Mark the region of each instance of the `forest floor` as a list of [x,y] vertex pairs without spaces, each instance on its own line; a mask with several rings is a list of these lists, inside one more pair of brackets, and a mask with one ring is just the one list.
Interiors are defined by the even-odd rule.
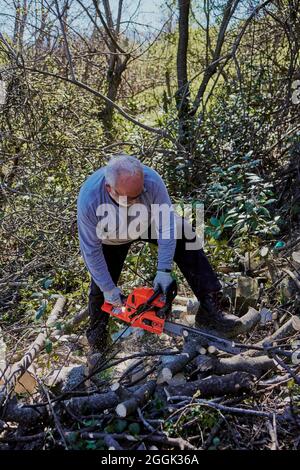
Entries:
[[[85,337],[86,321],[86,310],[79,312],[76,320],[64,321],[67,305],[63,297],[58,297],[44,328],[39,332],[26,330],[25,325],[15,323],[5,330],[17,344],[7,344],[5,374],[1,396],[2,408],[0,443],[2,449],[64,448],[69,449],[176,449],[299,449],[299,423],[300,381],[299,337],[300,243],[299,237],[295,232],[295,239],[287,241],[278,253],[261,252],[250,260],[252,264],[246,275],[239,272],[221,274],[229,309],[241,318],[240,328],[227,343],[233,346],[244,345],[244,349],[236,353],[228,353],[218,349],[218,344],[206,339],[186,341],[163,334],[159,336],[136,329],[128,329],[122,338],[116,339],[125,326],[120,325],[120,331],[112,334],[114,343],[109,360],[100,364],[100,371],[93,377],[87,378],[86,356],[89,348]],[[173,307],[175,320],[192,326],[197,303],[183,284]]]

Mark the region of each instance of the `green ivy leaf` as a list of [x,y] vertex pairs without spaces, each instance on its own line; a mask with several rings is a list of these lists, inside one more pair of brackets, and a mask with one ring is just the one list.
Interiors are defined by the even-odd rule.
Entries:
[[43,299],[41,304],[37,311],[36,310],[35,319],[38,320],[42,317],[45,312],[47,308],[48,303],[47,300]]
[[140,426],[138,423],[131,423],[128,427],[128,429],[131,434],[136,435],[140,434],[141,431]]
[[273,199],[275,198],[271,199],[270,199],[265,202],[266,205],[269,205],[277,202],[277,199]]
[[86,449],[89,450],[95,450],[97,447],[97,445],[95,441],[86,441]]
[[31,298],[42,298],[43,296],[44,295],[40,292],[35,292],[31,294]]
[[52,351],[53,348],[53,344],[48,338],[45,342],[45,349],[48,354],[50,354]]
[[105,427],[104,430],[105,432],[109,434],[114,433],[115,429],[114,425],[111,423]]
[[121,433],[126,429],[127,425],[127,421],[125,420],[117,419],[114,424],[114,426],[115,432],[120,433]]
[[217,437],[213,438],[213,442],[212,440],[213,445],[217,447],[219,444],[220,446],[220,442],[221,442],[219,438]]
[[212,235],[216,240],[219,239],[220,235],[222,234],[222,230],[216,230]]
[[259,209],[259,213],[266,216],[266,217],[271,218],[270,212],[264,207],[260,207]]
[[43,286],[46,290],[47,289],[53,284],[53,279],[46,279],[43,284]]
[[284,248],[285,246],[286,245],[284,241],[279,241],[275,244],[274,248],[275,250],[279,250]]
[[219,220],[215,217],[211,217],[210,220],[210,222],[213,226],[218,227],[220,226],[220,224]]

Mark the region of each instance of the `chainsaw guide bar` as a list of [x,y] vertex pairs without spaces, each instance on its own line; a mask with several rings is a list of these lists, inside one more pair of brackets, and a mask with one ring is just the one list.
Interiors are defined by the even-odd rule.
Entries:
[[242,350],[231,341],[200,329],[187,326],[173,322],[168,320],[171,314],[171,305],[177,293],[177,286],[174,280],[165,296],[159,290],[155,290],[149,287],[139,287],[135,288],[125,301],[123,306],[117,307],[108,302],[104,302],[102,306],[102,310],[114,317],[127,323],[131,326],[137,328],[141,328],[152,333],[160,335],[164,333],[181,337],[185,339],[190,338],[190,339],[203,338],[203,343],[207,345],[214,346],[220,350],[230,354],[239,354]]

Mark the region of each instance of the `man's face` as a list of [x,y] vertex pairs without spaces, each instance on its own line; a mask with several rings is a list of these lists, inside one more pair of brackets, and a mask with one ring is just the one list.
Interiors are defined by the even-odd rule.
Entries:
[[106,184],[107,191],[108,191],[113,199],[121,205],[128,206],[132,205],[139,202],[139,199],[144,189],[144,176],[142,172],[134,175],[130,175],[127,173],[122,174],[118,177],[115,188],[108,184]]

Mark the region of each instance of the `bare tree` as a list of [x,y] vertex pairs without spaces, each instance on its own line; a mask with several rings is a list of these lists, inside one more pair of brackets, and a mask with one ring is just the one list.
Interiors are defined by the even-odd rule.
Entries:
[[176,93],[176,103],[178,112],[179,128],[179,143],[189,152],[190,133],[189,118],[188,118],[190,110],[190,94],[187,67],[187,58],[189,42],[189,24],[190,4],[190,0],[179,0],[178,4],[179,6],[179,18],[178,22],[179,30],[179,35],[177,53],[177,77],[178,89]]
[[13,43],[19,52],[21,52],[23,48],[24,33],[27,19],[28,11],[31,1],[28,6],[27,0],[18,0],[14,2],[15,14],[15,20],[13,36]]
[[[214,76],[217,75],[209,93],[211,94],[219,78],[224,72],[225,67],[231,59],[235,60],[237,51],[241,43],[242,38],[251,22],[261,10],[267,6],[273,0],[266,0],[252,9],[248,17],[246,18],[242,27],[236,29],[236,36],[232,38],[232,31],[229,32],[229,27],[242,0],[227,0],[224,4],[222,10],[222,17],[219,22],[219,26],[214,25],[214,31],[217,27],[216,40],[214,45],[211,36],[212,23],[210,17],[210,11],[214,6],[210,0],[206,0],[204,4],[204,26],[200,21],[196,21],[204,33],[205,49],[205,67],[201,70],[193,77],[189,79],[188,74],[189,28],[191,9],[191,5],[190,1],[182,0],[178,0],[178,7],[179,13],[178,26],[179,36],[177,50],[177,91],[175,96],[178,114],[178,131],[179,141],[184,150],[186,165],[191,166],[193,155],[195,140],[195,136],[199,137],[199,127],[202,117],[202,112],[205,107],[206,100],[204,98]],[[195,97],[191,98],[190,87],[191,81],[193,81],[201,75],[200,84]]]
[[[106,41],[110,54],[106,56],[108,64],[106,76],[107,78],[107,96],[112,102],[116,101],[119,88],[121,83],[122,75],[126,69],[129,59],[131,58],[131,54],[126,52],[119,44],[120,36],[120,25],[122,14],[123,0],[119,0],[116,23],[114,24],[112,13],[109,0],[103,0],[103,4],[105,13],[105,17],[104,19],[99,7],[98,0],[93,0],[96,13],[100,20],[107,36]],[[111,131],[113,120],[113,106],[108,101],[101,113],[101,118],[107,131]]]

